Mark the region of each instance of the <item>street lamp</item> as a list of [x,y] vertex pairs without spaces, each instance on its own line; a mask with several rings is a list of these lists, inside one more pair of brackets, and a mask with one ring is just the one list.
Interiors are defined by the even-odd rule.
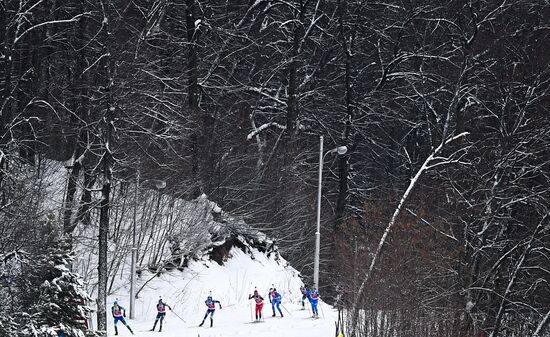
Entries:
[[[135,307],[135,278],[137,257],[136,234],[137,211],[138,201],[138,195],[140,188],[140,173],[138,168],[136,176],[135,201],[133,219],[133,227],[131,257],[131,266],[130,289],[130,319],[134,319]],[[153,181],[155,184],[155,188],[159,190],[166,187],[166,181],[162,180],[150,179],[145,179],[142,183]]]
[[315,249],[314,272],[314,288],[319,289],[319,270],[320,248],[320,228],[321,206],[322,177],[323,165],[325,157],[327,154],[336,152],[339,155],[344,155],[348,150],[346,146],[339,146],[333,149],[328,151],[323,155],[323,136],[320,136],[319,164],[318,189],[317,221],[317,230],[315,234],[316,238]]

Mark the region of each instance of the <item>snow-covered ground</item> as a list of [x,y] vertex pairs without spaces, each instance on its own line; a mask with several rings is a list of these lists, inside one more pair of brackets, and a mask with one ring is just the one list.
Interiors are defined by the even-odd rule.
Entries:
[[[306,303],[306,310],[301,310],[299,287],[303,284],[296,271],[282,259],[278,261],[253,248],[251,256],[236,247],[229,252],[232,257],[221,266],[213,261],[194,261],[182,272],[177,270],[157,276],[148,273],[142,274],[138,281],[137,289],[143,287],[136,302],[135,319],[129,320],[128,281],[122,276],[119,290],[109,298],[110,305],[117,297],[120,304],[128,310],[127,320],[137,336],[193,337],[226,336],[238,336],[287,337],[330,336],[334,331],[335,312],[326,304],[321,304],[320,318],[313,321]],[[168,311],[162,333],[146,331],[151,329],[156,315],[156,304],[160,296],[172,307],[173,312]],[[264,310],[265,322],[251,324],[253,305],[247,298],[256,288],[265,299]],[[283,296],[284,318],[271,317],[272,311],[267,295],[269,289],[273,284]],[[210,292],[214,299],[221,301],[222,309],[215,310],[214,327],[210,329],[208,319],[204,327],[198,327],[206,311],[205,301]],[[129,331],[119,324],[119,336],[130,336]],[[109,321],[109,337],[114,334],[112,317]]]
[[[194,200],[189,201],[162,194],[145,184],[139,190],[140,199],[136,206],[133,199],[134,191],[124,189],[114,184],[112,199],[112,221],[117,232],[116,239],[109,242],[109,262],[115,277],[109,280],[110,295],[107,304],[109,309],[116,298],[127,310],[127,321],[138,336],[192,337],[224,336],[301,337],[316,336],[330,336],[334,331],[334,324],[337,314],[327,305],[320,303],[320,319],[312,320],[308,304],[305,310],[300,310],[301,294],[299,290],[302,282],[297,271],[281,258],[273,241],[247,224],[241,219],[225,213],[204,195]],[[192,261],[182,272],[175,269],[157,276],[149,272],[142,272],[135,285],[140,294],[136,302],[135,319],[129,319],[129,275],[131,256],[131,232],[135,219],[138,233],[139,258],[138,269],[142,270],[148,266],[156,266],[175,257],[171,239],[178,239],[180,259],[188,258]],[[74,234],[77,259],[72,265],[84,279],[86,289],[94,299],[97,289],[97,226],[79,225]],[[40,208],[51,217],[63,218],[64,191],[68,177],[67,165],[53,161],[44,161],[35,183],[46,187]],[[209,251],[235,237],[248,253],[238,248],[232,248],[229,259],[221,266],[207,258]],[[159,295],[173,308],[173,312],[168,310],[162,333],[149,331],[154,322]],[[206,311],[205,299],[210,294],[221,302],[223,310],[216,309],[213,328],[206,322],[204,327],[198,327]],[[263,312],[265,321],[261,323],[251,323],[254,306],[247,298],[256,288],[265,299]],[[283,296],[284,318],[271,317],[272,312],[267,293],[273,284]],[[113,319],[108,312],[108,336],[114,336]],[[119,323],[119,336],[130,336],[130,332]],[[91,214],[93,224],[97,224],[98,213],[96,209]],[[80,200],[82,191],[79,185],[74,200]],[[97,327],[96,315],[92,315],[93,328]],[[72,215],[79,213],[76,205]]]

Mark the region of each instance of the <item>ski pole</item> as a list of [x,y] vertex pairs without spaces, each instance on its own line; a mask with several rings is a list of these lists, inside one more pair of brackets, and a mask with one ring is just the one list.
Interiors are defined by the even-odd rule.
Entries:
[[249,305],[250,309],[251,321],[253,321],[253,314],[252,309],[253,311],[252,306],[252,302],[249,298]]
[[172,313],[181,320],[185,323],[187,324],[187,322],[176,313],[172,310],[171,311]]
[[281,303],[281,305],[290,316],[293,316],[287,308]]

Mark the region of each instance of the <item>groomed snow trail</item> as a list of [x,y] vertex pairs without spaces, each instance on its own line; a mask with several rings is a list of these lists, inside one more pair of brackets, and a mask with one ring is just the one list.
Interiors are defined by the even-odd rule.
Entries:
[[[156,336],[173,337],[196,337],[247,336],[270,337],[309,337],[332,336],[334,332],[334,320],[327,317],[314,320],[309,317],[308,310],[300,310],[301,306],[293,304],[284,304],[293,316],[286,314],[284,318],[276,317],[271,317],[271,307],[264,307],[264,313],[267,317],[263,323],[250,323],[250,309],[246,307],[234,307],[224,308],[215,312],[214,327],[210,328],[208,319],[203,327],[198,327],[205,312],[199,310],[194,314],[184,318],[188,324],[182,322],[178,317],[168,312],[162,332],[158,332],[158,324],[155,332],[146,331],[152,328],[154,316],[145,321],[128,321],[138,337]],[[119,325],[119,336],[131,336],[130,332],[123,327]],[[331,317],[336,315],[326,306],[322,309]],[[110,337],[113,330],[110,325]]]
[[[127,312],[127,320],[137,336],[189,337],[240,336],[279,337],[312,337],[331,336],[334,332],[334,325],[337,315],[328,305],[321,302],[320,319],[312,319],[306,299],[306,310],[301,310],[301,294],[299,289],[302,284],[297,271],[291,267],[282,259],[277,260],[253,249],[250,255],[237,248],[233,248],[230,253],[230,258],[221,266],[212,261],[194,261],[183,271],[166,272],[158,276],[144,272],[139,279],[136,289],[142,288],[136,301],[135,319],[129,320],[128,276],[124,275],[116,282],[118,287],[114,294],[109,297],[109,309],[116,297]],[[163,326],[163,331],[150,332],[156,316],[156,304],[160,296],[174,311],[168,311]],[[256,288],[265,299],[263,309],[264,323],[251,323],[254,305],[247,296],[253,293]],[[285,317],[272,317],[272,311],[267,294],[272,285],[283,295],[282,310]],[[203,327],[198,327],[206,311],[205,299],[210,294],[216,300],[221,301],[222,309],[216,309],[214,317],[214,326],[210,328],[210,322],[207,318]],[[109,316],[108,327],[108,336],[114,336],[113,319]],[[131,336],[130,332],[119,323],[119,336]]]

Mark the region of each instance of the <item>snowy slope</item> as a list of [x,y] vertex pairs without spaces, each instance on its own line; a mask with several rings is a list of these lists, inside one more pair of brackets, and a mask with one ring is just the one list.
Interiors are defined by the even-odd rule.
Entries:
[[[109,259],[110,267],[108,308],[117,297],[122,305],[129,309],[129,291],[131,240],[131,231],[135,218],[138,236],[138,270],[137,287],[140,296],[136,301],[136,318],[128,321],[138,336],[184,337],[189,336],[239,336],[286,337],[331,336],[334,332],[335,314],[328,305],[321,305],[321,318],[313,321],[309,310],[301,310],[299,289],[302,284],[299,274],[280,255],[276,244],[262,233],[245,223],[243,219],[226,213],[204,195],[194,200],[188,201],[152,189],[144,184],[137,195],[132,184],[123,188],[119,182],[113,185],[111,216],[112,233],[109,244]],[[98,209],[92,208],[91,225],[79,224],[74,234],[76,257],[73,267],[83,276],[86,288],[92,297],[96,297],[97,285],[97,231]],[[39,208],[50,217],[62,219],[64,190],[68,179],[67,170],[60,162],[45,161],[35,183],[47,187]],[[210,292],[222,303],[223,310],[216,310],[214,328],[197,327],[206,311],[204,301]],[[174,313],[168,312],[162,333],[148,332],[154,321],[159,295],[174,308]],[[256,287],[266,300],[264,306],[265,323],[250,324],[254,304],[247,299]],[[273,284],[283,296],[284,318],[272,318],[267,292]],[[109,314],[108,336],[114,336],[113,319]],[[121,326],[118,335],[129,336],[130,332]],[[82,192],[79,184],[74,200],[79,200]],[[94,191],[93,200],[99,200],[100,196]],[[163,271],[157,276],[150,270]],[[223,259],[223,266],[213,261]],[[232,246],[228,255],[224,250]],[[97,326],[93,315],[93,327]],[[75,206],[73,216],[79,209]],[[187,322],[181,321],[176,314]]]
[[[336,314],[328,305],[322,304],[322,318],[315,320],[311,320],[309,310],[301,310],[299,288],[302,284],[297,271],[287,265],[284,260],[276,260],[252,248],[252,255],[244,253],[241,249],[233,247],[230,252],[230,257],[222,266],[213,261],[204,260],[191,262],[183,272],[177,271],[167,272],[158,276],[148,273],[143,273],[138,282],[138,290],[146,283],[136,302],[136,318],[128,321],[138,336],[161,336],[170,337],[201,336],[260,336],[264,337],[279,336],[289,337],[328,336],[333,334]],[[247,300],[249,294],[253,292],[255,286],[265,298],[264,311],[265,323],[250,324],[253,304]],[[156,313],[155,305],[160,295],[173,309],[174,313],[168,312],[162,333],[156,332],[148,332],[152,327]],[[222,310],[216,310],[213,328],[198,326],[204,315],[206,308],[204,301],[211,291],[214,298],[221,302]],[[271,317],[271,307],[267,298],[267,291],[273,284],[283,296],[284,318]],[[108,298],[111,304],[117,297],[121,305],[128,309],[128,286],[121,286],[119,291]],[[118,335],[129,336],[130,332],[121,326]],[[109,320],[109,335],[113,335],[112,318]],[[178,318],[175,314],[181,317],[185,322]]]

